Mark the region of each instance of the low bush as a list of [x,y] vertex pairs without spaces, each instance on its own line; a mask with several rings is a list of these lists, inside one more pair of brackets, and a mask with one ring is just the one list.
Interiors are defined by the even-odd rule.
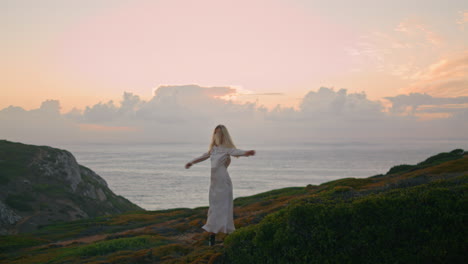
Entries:
[[239,229],[225,240],[227,256],[232,263],[405,263],[461,263],[466,259],[468,240],[466,206],[468,199],[463,186],[446,183],[434,183],[367,196],[352,201],[338,200],[331,203],[305,202],[297,203],[274,214],[269,215],[260,224]]

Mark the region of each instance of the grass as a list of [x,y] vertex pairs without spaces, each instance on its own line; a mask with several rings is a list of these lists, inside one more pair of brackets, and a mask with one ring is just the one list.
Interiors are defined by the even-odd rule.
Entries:
[[354,189],[359,189],[373,182],[373,179],[367,178],[342,178],[344,179],[340,179],[332,181],[327,182],[320,185],[320,187],[335,188],[333,187],[344,186],[350,187]]
[[259,200],[263,200],[263,201],[285,196],[292,196],[306,194],[307,192],[305,187],[287,187],[289,188],[285,188],[269,191],[251,196],[247,197],[240,197],[235,199],[234,201],[234,205],[237,206],[242,206],[256,202],[259,202]]
[[[30,263],[47,263],[51,264],[58,263],[103,263],[102,261],[119,256],[123,259],[127,259],[129,262],[118,262],[121,263],[136,263],[134,253],[142,250],[156,248],[172,242],[161,236],[143,235],[137,236],[120,238],[99,241],[94,243],[82,245],[78,244],[74,244],[64,247],[60,247],[50,246],[45,248],[33,250],[29,250],[27,255],[21,256],[11,256],[9,263],[19,263],[23,264]],[[108,263],[110,261],[105,261],[104,263]]]
[[5,202],[7,205],[14,209],[21,211],[33,211],[33,209],[30,203],[35,201],[32,195],[28,193],[22,193],[20,194],[11,194],[6,197]]
[[19,235],[6,235],[0,236],[0,252],[16,251],[21,249],[38,245],[43,244],[49,242],[48,240],[43,240],[45,239],[38,238],[30,234],[23,234]]
[[166,239],[156,236],[143,235],[143,236],[132,237],[126,238],[119,238],[117,239],[100,241],[92,244],[80,246],[74,248],[68,249],[63,253],[59,257],[59,258],[71,256],[75,256],[79,257],[86,256],[86,257],[93,256],[106,255],[117,251],[124,250],[136,250],[144,248],[149,248],[164,245],[168,243]]

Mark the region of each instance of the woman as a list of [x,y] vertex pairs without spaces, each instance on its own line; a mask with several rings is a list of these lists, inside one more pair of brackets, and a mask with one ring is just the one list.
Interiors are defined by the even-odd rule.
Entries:
[[229,175],[227,169],[231,161],[230,156],[251,156],[256,154],[254,150],[245,151],[240,150],[235,147],[227,129],[224,125],[218,125],[214,130],[208,152],[186,164],[184,168],[188,169],[194,164],[210,158],[211,162],[211,178],[209,194],[209,204],[208,217],[206,223],[202,228],[210,233],[209,245],[212,246],[215,242],[215,234],[220,232],[228,234],[235,230],[233,219],[233,198],[232,183]]

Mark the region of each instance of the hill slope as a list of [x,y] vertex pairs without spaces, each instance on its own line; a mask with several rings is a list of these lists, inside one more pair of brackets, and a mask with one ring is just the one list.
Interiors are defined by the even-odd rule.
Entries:
[[124,198],[116,195],[109,189],[105,180],[91,170],[78,164],[72,154],[67,151],[44,146],[29,145],[0,140],[0,234],[28,232],[34,230],[39,226],[59,221],[66,221],[82,219],[103,215],[116,214],[132,210],[143,210]]
[[242,263],[423,263],[431,262],[462,263],[467,258],[468,186],[468,157],[460,149],[449,153],[439,154],[411,168],[389,170],[389,174],[360,179],[350,178],[337,180],[316,186],[294,187],[271,191],[235,200],[235,224],[238,230],[227,237],[217,236],[218,246],[207,247],[207,234],[203,233],[200,227],[205,220],[207,207],[121,214],[46,226],[30,234],[0,237],[0,261],[11,263]]

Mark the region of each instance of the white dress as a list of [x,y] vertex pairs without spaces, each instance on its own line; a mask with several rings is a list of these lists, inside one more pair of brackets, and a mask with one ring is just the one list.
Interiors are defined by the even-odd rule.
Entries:
[[209,193],[209,204],[208,217],[206,223],[202,228],[209,232],[217,233],[220,232],[228,234],[235,230],[233,219],[233,189],[231,180],[227,170],[230,163],[230,156],[245,156],[246,151],[237,149],[214,146],[210,152],[205,153],[201,156],[191,161],[191,163],[197,163],[210,158],[211,162],[211,177]]

